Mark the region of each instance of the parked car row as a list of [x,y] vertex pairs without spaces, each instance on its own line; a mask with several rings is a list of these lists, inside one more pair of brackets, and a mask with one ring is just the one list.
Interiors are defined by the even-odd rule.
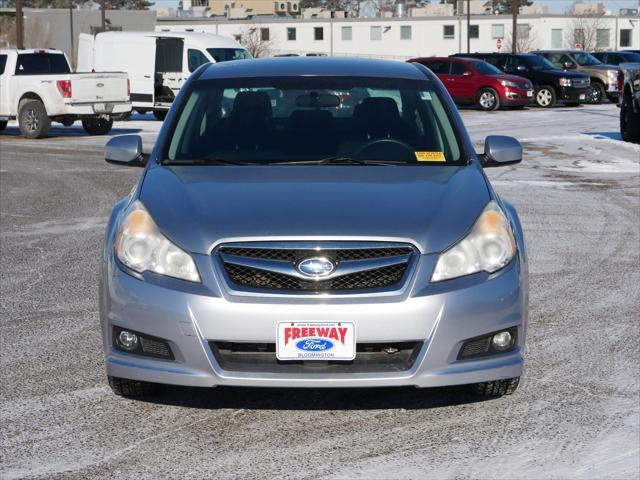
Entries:
[[[483,110],[493,110],[503,107],[521,108],[531,103],[546,109],[560,103],[574,107],[582,103],[600,103],[606,98],[615,103],[618,99],[619,91],[617,79],[621,60],[638,61],[640,55],[633,51],[615,52],[601,52],[594,56],[587,52],[575,50],[552,50],[527,53],[460,53],[445,57],[414,58],[408,61],[422,64],[431,69],[444,84],[456,103],[464,105],[474,104]],[[597,57],[618,62],[614,64],[602,63]]]

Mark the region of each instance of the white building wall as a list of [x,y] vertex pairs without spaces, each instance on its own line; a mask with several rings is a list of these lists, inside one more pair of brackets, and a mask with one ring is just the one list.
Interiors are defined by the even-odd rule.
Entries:
[[[158,18],[155,31],[201,31],[235,37],[252,28],[269,28],[271,41],[271,54],[305,53],[323,53],[329,55],[372,57],[402,60],[419,56],[443,56],[466,51],[466,17],[434,17],[424,18],[407,17],[401,18],[357,19],[317,19],[301,20],[268,18],[258,21],[247,21],[233,22],[209,19],[176,18],[172,19]],[[547,15],[543,16],[520,16],[517,23],[530,25],[531,49],[551,49],[552,29],[562,29],[563,48],[574,48],[567,41],[573,28],[572,17]],[[511,16],[480,15],[471,17],[471,24],[479,26],[479,39],[471,39],[471,51],[496,51],[496,39],[492,37],[492,25],[504,25],[503,51],[510,51],[510,45],[506,44],[511,32]],[[620,29],[632,29],[631,45],[621,48],[640,49],[640,27],[638,19],[625,17],[607,17],[600,20],[602,27],[610,30],[610,49],[620,49]],[[445,25],[452,25],[454,29],[454,39],[444,39],[443,30]],[[410,26],[412,39],[408,40],[401,39],[401,26]],[[324,27],[324,40],[314,40],[314,27]],[[381,40],[371,40],[371,27],[381,27]],[[352,41],[342,40],[342,27],[351,27]],[[287,40],[287,28],[296,28],[296,41]]]

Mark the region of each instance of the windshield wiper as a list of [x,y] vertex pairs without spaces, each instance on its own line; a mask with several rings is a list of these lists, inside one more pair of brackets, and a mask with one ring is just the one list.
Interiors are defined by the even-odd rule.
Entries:
[[181,165],[230,165],[234,166],[241,165],[259,165],[259,163],[254,162],[240,161],[217,158],[201,158],[197,159],[191,159],[183,161],[175,161],[163,162],[164,165],[178,166]]
[[279,165],[335,165],[391,165],[403,165],[407,163],[403,161],[383,160],[377,160],[357,159],[349,157],[327,157],[325,158],[309,160],[274,162],[270,162],[270,164]]

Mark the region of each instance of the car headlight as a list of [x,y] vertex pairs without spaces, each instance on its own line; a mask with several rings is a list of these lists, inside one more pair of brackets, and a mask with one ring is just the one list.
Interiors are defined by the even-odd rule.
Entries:
[[572,81],[570,78],[566,78],[562,77],[564,78],[560,78],[559,82],[560,86],[565,87],[571,87],[572,85]]
[[470,233],[455,245],[440,255],[431,278],[432,283],[468,275],[482,271],[493,273],[508,265],[516,253],[516,243],[508,220],[499,206],[496,202],[490,201],[476,221]]
[[514,82],[506,80],[501,80],[500,82],[502,86],[509,87],[518,88],[518,84]]
[[618,72],[617,70],[608,70],[607,72],[609,83],[616,84],[617,84]]
[[174,244],[161,233],[151,216],[141,202],[135,201],[121,224],[115,240],[115,253],[117,258],[126,266],[132,270],[141,273],[148,271],[163,275],[193,282],[200,282],[200,277],[192,257],[186,252]]

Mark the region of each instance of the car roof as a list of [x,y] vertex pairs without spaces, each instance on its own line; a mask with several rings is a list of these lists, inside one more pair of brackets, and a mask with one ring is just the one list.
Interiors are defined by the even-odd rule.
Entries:
[[278,58],[264,58],[223,62],[209,65],[201,74],[200,79],[210,79],[248,77],[311,76],[346,76],[369,77],[388,77],[401,79],[424,80],[428,78],[435,78],[431,74],[413,64],[399,61],[338,57],[282,57]]

